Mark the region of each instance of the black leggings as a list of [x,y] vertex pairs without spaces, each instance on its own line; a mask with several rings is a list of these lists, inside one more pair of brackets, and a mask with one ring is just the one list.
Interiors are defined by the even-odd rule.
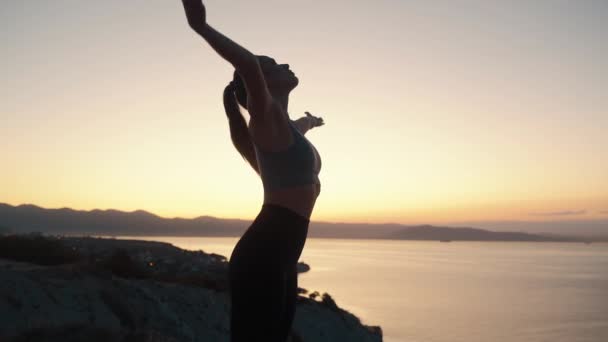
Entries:
[[260,213],[235,246],[229,261],[229,272],[231,303],[230,323],[231,335],[231,342],[285,342],[288,338],[295,315],[297,294],[297,274],[296,265],[304,246],[308,231],[309,219],[287,208],[271,204],[264,204]]

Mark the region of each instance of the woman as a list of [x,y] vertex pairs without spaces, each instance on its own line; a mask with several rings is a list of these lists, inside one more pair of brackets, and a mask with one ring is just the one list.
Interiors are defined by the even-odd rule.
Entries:
[[[217,53],[235,68],[234,79],[224,92],[224,102],[230,125],[232,140],[235,146],[261,177],[264,190],[264,201],[260,212],[235,247],[230,258],[229,269],[231,303],[230,322],[232,342],[249,341],[285,342],[289,335],[294,317],[297,294],[297,274],[296,265],[305,243],[310,217],[320,190],[319,174],[321,163],[319,155],[314,147],[303,135],[307,130],[324,124],[323,120],[309,114],[295,121],[291,121],[288,114],[288,100],[290,92],[298,85],[298,79],[286,64],[279,65],[270,57],[255,55],[215,30],[206,23],[205,8],[200,0],[182,0],[189,24]],[[250,118],[248,127],[234,99],[249,111]]]

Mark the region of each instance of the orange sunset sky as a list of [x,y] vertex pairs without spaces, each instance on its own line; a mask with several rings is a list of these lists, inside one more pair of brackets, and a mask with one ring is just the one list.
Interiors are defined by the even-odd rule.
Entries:
[[[608,3],[603,1],[415,1],[228,1],[210,0],[206,3],[209,23],[256,54],[265,54],[291,66],[301,82],[290,98],[290,117],[295,120],[307,111],[324,118],[326,125],[307,133],[324,160],[321,174],[322,190],[312,217],[313,221],[431,223],[518,220],[608,220]],[[0,201],[15,205],[29,203],[52,208],[146,210],[162,216],[196,217],[202,215],[250,219],[258,213],[263,197],[261,182],[232,146],[221,100],[222,90],[231,77],[232,68],[188,28],[180,1],[37,1],[13,0],[3,4],[0,14],[0,119]]]

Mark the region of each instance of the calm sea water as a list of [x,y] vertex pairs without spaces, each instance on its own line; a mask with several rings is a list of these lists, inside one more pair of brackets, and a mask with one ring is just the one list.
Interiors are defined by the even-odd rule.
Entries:
[[[308,238],[301,259],[311,266],[311,271],[300,276],[298,285],[311,291],[328,292],[340,306],[360,317],[365,324],[382,326],[386,342],[427,342],[492,341],[497,342],[530,341],[571,342],[575,341],[608,342],[608,244],[536,243],[413,242],[409,241],[317,239]],[[136,239],[165,241],[182,248],[217,253],[229,257],[238,238],[137,237]]]

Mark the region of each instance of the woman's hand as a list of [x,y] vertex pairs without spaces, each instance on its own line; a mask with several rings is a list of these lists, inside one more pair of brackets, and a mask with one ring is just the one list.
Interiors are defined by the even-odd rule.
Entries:
[[188,22],[190,26],[195,32],[200,33],[202,32],[206,25],[206,12],[205,7],[201,0],[182,0]]
[[324,125],[324,122],[322,118],[320,117],[316,117],[309,113],[310,112],[305,112],[306,116],[311,120],[312,126],[313,127],[318,127]]

